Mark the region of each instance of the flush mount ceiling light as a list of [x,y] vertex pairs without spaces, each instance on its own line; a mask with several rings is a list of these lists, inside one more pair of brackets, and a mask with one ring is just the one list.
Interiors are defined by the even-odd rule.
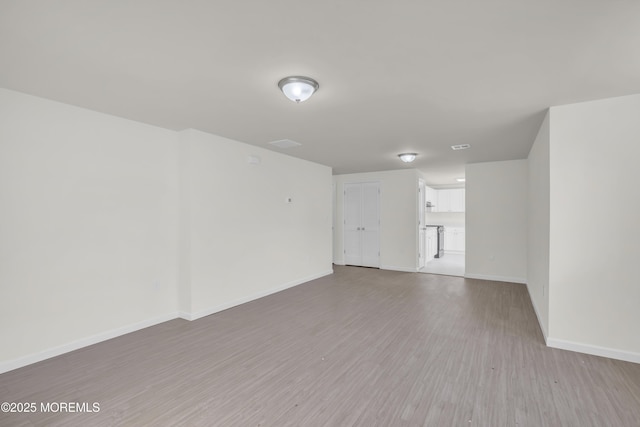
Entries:
[[456,178],[456,181],[459,182],[465,182],[466,180],[466,178]]
[[278,85],[286,97],[295,102],[298,103],[302,102],[308,99],[314,92],[318,90],[319,86],[318,82],[308,77],[298,76],[290,76],[279,81]]
[[417,153],[401,153],[403,154],[399,154],[398,156],[403,162],[408,163],[413,162],[415,159],[417,155]]

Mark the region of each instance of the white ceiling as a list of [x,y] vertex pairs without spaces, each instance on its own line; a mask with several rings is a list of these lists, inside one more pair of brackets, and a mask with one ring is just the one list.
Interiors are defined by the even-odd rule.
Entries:
[[[415,167],[424,171],[431,185],[455,184],[455,178],[463,175],[465,163],[525,158],[548,106],[640,92],[640,2],[635,0],[386,0],[326,0],[318,2],[299,0],[248,0],[0,1],[0,86],[171,129],[194,128],[328,165],[338,174]],[[276,83],[287,75],[307,75],[320,82],[320,90],[307,102],[295,105],[280,93]],[[266,143],[288,138],[304,145],[281,150]],[[395,155],[405,151],[420,153],[412,165],[403,165]],[[452,151],[450,145],[471,143],[469,151]]]

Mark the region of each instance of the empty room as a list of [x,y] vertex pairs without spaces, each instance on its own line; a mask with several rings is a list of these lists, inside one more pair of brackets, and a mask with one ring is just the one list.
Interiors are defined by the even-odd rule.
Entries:
[[640,167],[640,2],[624,0],[352,1],[79,1],[0,1],[0,426],[640,426],[640,282],[636,265],[640,256]]

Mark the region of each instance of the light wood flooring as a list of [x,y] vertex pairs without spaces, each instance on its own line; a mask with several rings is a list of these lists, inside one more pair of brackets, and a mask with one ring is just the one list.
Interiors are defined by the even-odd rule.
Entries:
[[174,320],[4,374],[0,375],[0,402],[100,402],[100,413],[72,413],[0,414],[0,426],[313,426],[640,426],[640,365],[545,347],[525,286],[444,276],[336,266],[334,274],[193,322]]

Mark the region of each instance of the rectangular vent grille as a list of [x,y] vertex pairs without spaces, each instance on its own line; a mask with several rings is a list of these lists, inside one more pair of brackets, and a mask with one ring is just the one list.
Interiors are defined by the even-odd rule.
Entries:
[[462,144],[458,145],[453,145],[450,147],[454,150],[462,150],[470,148],[470,145],[468,144]]

